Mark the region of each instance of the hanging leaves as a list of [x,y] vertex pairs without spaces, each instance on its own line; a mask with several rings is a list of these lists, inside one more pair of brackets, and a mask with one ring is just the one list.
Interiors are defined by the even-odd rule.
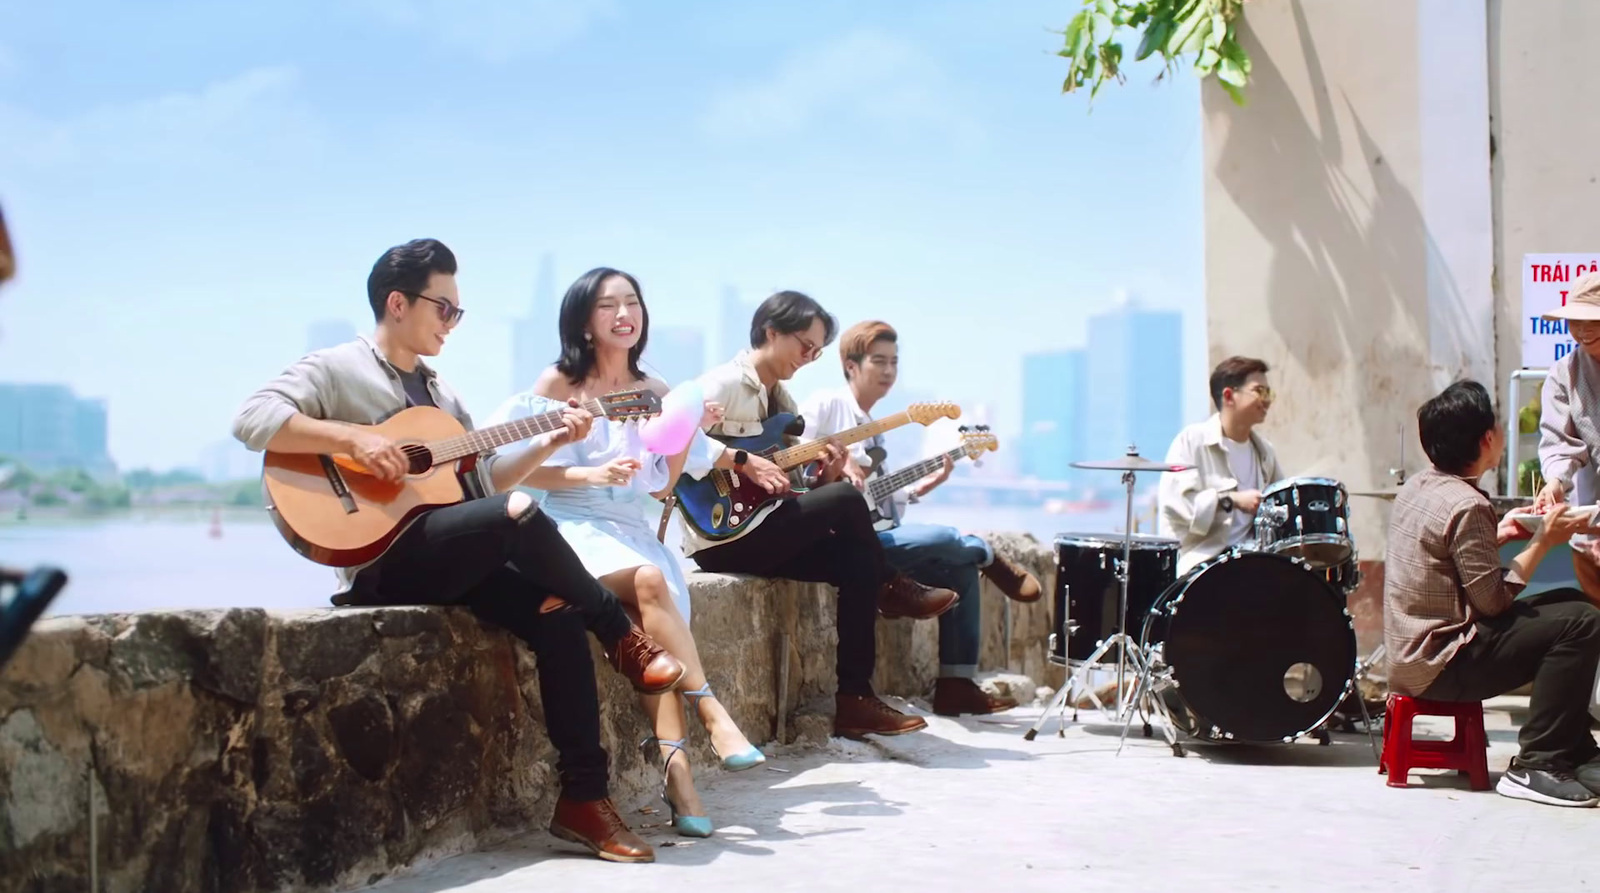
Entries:
[[1214,76],[1237,104],[1244,105],[1243,89],[1249,80],[1251,62],[1236,40],[1235,25],[1243,0],[1083,0],[1083,8],[1071,19],[1063,32],[1063,47],[1057,54],[1069,60],[1069,69],[1062,88],[1065,93],[1088,87],[1091,101],[1107,81],[1124,82],[1122,71],[1123,47],[1118,37],[1126,27],[1143,31],[1133,59],[1141,61],[1159,52],[1165,63],[1163,75],[1171,72],[1183,59],[1193,56],[1193,69],[1198,77]]

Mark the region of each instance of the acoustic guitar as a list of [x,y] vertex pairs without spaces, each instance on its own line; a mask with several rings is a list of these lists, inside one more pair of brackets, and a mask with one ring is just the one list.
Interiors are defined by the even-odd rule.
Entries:
[[[717,541],[735,536],[746,527],[751,517],[764,506],[793,494],[789,492],[770,493],[747,476],[725,469],[714,469],[698,481],[687,475],[680,476],[673,492],[685,523],[706,539]],[[782,449],[783,437],[798,422],[803,431],[803,420],[792,413],[779,413],[764,421],[762,433],[745,437],[719,438],[728,448],[763,456],[785,471],[821,459],[826,441],[835,439],[844,447],[912,422],[927,425],[941,418],[958,418],[961,410],[956,404],[947,402],[914,403],[903,411],[844,431],[832,437]]]
[[[562,428],[560,409],[468,432],[454,416],[433,406],[416,406],[401,411],[373,428],[396,443],[409,460],[408,474],[398,482],[385,481],[349,455],[264,453],[262,483],[267,509],[277,529],[294,550],[316,563],[334,567],[353,567],[379,557],[414,519],[429,510],[462,502],[477,492],[466,482],[475,473],[478,455],[496,448]],[[599,421],[637,419],[660,414],[660,397],[648,388],[607,394],[580,404]]]

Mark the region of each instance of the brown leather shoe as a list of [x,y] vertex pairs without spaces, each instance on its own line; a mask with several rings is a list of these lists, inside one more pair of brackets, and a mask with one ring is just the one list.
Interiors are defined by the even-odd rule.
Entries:
[[653,849],[630,829],[616,811],[611,800],[578,801],[561,797],[558,801],[549,829],[554,836],[585,847],[605,861],[637,863],[656,861]]
[[1042,588],[1037,578],[1024,568],[995,551],[992,563],[980,568],[981,573],[988,578],[1008,597],[1016,601],[1026,603],[1038,601],[1042,594]]
[[942,716],[959,716],[964,714],[987,715],[1016,707],[1017,703],[1013,698],[988,695],[974,680],[961,677],[941,677],[936,679],[935,692],[932,704],[935,713]]
[[924,729],[928,723],[922,718],[897,711],[876,696],[866,696],[837,694],[836,699],[836,713],[834,721],[834,735],[851,738],[860,738],[868,734],[887,735],[897,735]]
[[903,574],[897,574],[882,586],[878,600],[879,613],[889,619],[908,617],[915,619],[926,619],[936,617],[953,607],[960,597],[952,590],[926,586]]
[[685,669],[681,662],[668,653],[637,625],[631,627],[629,633],[605,652],[613,668],[630,680],[636,691],[645,694],[659,694],[671,690],[683,676]]

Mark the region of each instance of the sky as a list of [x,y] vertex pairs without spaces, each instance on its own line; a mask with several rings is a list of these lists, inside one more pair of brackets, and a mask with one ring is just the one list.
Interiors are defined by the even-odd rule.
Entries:
[[[0,381],[60,382],[109,401],[111,454],[123,468],[191,466],[205,446],[226,438],[238,403],[303,352],[309,322],[338,317],[369,329],[364,277],[384,248],[420,236],[440,238],[458,254],[464,319],[436,364],[481,419],[508,395],[511,321],[528,313],[541,254],[554,254],[558,291],[591,266],[618,266],[639,278],[656,324],[703,325],[715,343],[721,290],[732,285],[749,302],[785,287],[809,292],[845,323],[881,317],[900,329],[903,385],[991,409],[1001,439],[1020,424],[1021,355],[1082,345],[1085,319],[1130,291],[1147,305],[1185,311],[1185,406],[1190,420],[1205,413],[1201,152],[1198,86],[1186,72],[1153,84],[1156,67],[1140,66],[1094,101],[1059,92],[1067,63],[1053,54],[1076,2],[689,2],[671,5],[619,0],[323,0],[319,2],[0,2],[0,197],[18,254],[18,279],[0,295]],[[832,352],[796,378],[797,393],[839,382]]]

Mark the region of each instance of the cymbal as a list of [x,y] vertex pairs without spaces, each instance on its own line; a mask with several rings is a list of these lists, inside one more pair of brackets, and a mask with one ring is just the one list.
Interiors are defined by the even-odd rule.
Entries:
[[1183,464],[1177,464],[1147,459],[1136,455],[1129,455],[1115,460],[1105,461],[1083,461],[1070,463],[1073,468],[1120,471],[1175,472],[1190,470],[1195,466]]
[[[1497,509],[1517,508],[1529,506],[1535,500],[1531,497],[1516,497],[1492,495],[1488,498],[1492,505]],[[1365,491],[1349,491],[1348,495],[1354,497],[1365,497],[1394,500],[1399,493],[1399,489],[1389,489],[1387,490]]]

